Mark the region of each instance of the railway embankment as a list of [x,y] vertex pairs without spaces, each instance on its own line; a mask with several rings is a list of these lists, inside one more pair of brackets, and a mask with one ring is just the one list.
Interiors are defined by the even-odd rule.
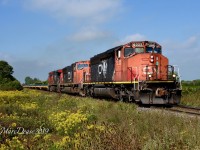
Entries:
[[184,117],[163,111],[139,111],[136,105],[127,103],[109,101],[107,100],[77,97],[64,94],[52,93],[25,89],[24,91],[4,92],[0,92],[0,121],[1,127],[0,133],[1,147],[9,149],[41,149],[39,148],[51,149],[131,149],[199,149],[200,141],[200,121],[195,117],[188,117],[187,119]]

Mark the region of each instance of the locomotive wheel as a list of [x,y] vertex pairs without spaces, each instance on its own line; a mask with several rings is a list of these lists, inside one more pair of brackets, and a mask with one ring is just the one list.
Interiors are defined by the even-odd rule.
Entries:
[[85,91],[86,90],[80,90],[79,93],[79,95],[85,97],[86,96]]
[[60,93],[61,92],[60,85],[59,83],[57,86],[57,92]]
[[53,92],[53,86],[50,86],[49,91],[52,92]]
[[122,95],[119,96],[119,101],[122,102],[124,102],[124,99]]
[[120,91],[119,94],[119,101],[121,102],[125,102],[124,92],[122,91]]

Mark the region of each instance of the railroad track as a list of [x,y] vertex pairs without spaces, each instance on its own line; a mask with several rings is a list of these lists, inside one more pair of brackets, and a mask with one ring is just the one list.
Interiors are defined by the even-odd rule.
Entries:
[[[200,107],[194,107],[182,105],[176,105],[178,106],[174,106],[170,108],[165,108],[165,110],[175,112],[188,114],[198,116],[200,116]],[[50,92],[46,90],[49,88],[47,87],[49,86],[24,86],[24,88],[29,88],[34,89],[45,90],[45,92]],[[151,107],[153,108],[160,109],[157,107]]]
[[175,112],[188,114],[198,116],[200,116],[200,108],[198,107],[194,107],[182,105],[178,105],[171,108],[168,108],[167,110]]

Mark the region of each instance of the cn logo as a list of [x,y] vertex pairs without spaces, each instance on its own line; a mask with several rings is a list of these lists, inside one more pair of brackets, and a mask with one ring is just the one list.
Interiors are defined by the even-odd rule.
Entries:
[[103,60],[101,65],[100,63],[98,66],[98,71],[99,75],[103,74],[103,77],[106,78],[107,70],[107,60]]
[[156,70],[157,69],[151,66],[146,66],[148,67],[144,67],[143,70],[142,68],[143,74],[147,75],[145,74],[152,74],[160,71]]

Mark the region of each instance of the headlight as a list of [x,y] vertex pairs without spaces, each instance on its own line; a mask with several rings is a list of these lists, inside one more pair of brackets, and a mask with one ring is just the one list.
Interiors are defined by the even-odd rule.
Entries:
[[151,59],[150,62],[153,63],[154,61],[154,59]]
[[175,76],[177,75],[173,74],[173,78],[177,77]]
[[153,59],[154,57],[152,54],[150,58]]
[[148,75],[150,79],[152,76],[151,74]]

